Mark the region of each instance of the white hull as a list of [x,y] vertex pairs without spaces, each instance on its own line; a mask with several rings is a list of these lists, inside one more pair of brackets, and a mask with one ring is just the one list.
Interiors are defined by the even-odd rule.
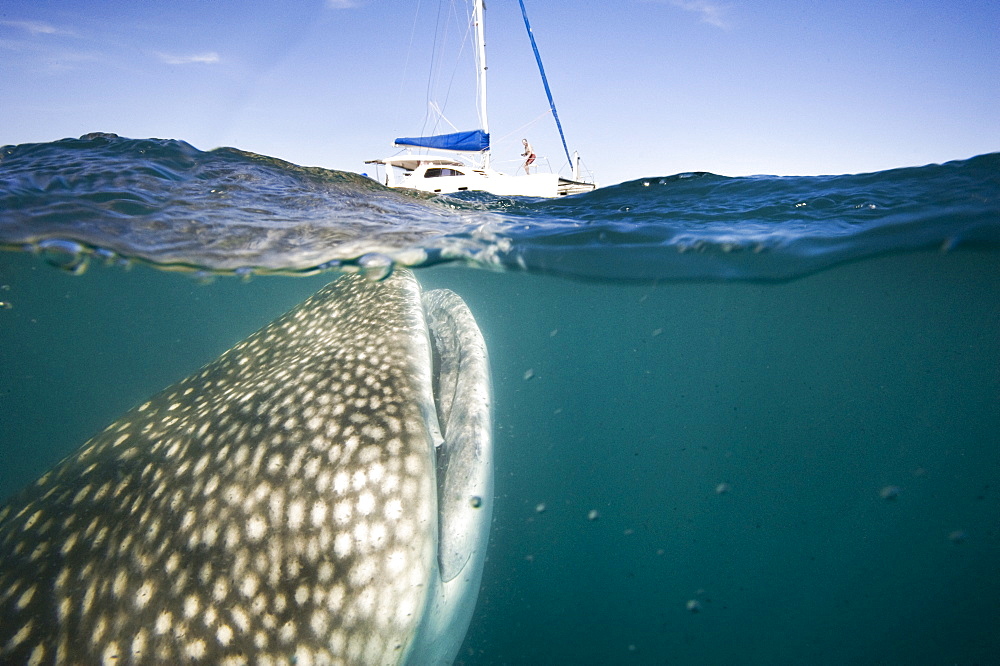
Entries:
[[452,158],[428,155],[402,155],[380,160],[373,160],[366,163],[384,165],[385,173],[382,182],[388,187],[413,189],[426,192],[445,194],[467,191],[484,191],[498,196],[555,197],[584,192],[594,189],[594,184],[564,179],[553,173],[539,173],[513,176],[490,169],[473,167]]

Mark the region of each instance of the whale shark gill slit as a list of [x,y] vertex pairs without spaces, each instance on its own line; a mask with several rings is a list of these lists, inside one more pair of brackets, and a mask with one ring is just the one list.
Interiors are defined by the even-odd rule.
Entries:
[[4,663],[425,664],[452,662],[464,636],[478,595],[492,508],[492,457],[489,371],[485,343],[467,307],[453,292],[423,293],[411,273],[400,270],[381,282],[344,275],[187,378],[131,410],[0,509],[0,660]]

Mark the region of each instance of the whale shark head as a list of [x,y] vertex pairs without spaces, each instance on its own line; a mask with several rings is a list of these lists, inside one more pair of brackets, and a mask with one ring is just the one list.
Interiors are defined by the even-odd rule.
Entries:
[[492,455],[488,358],[481,334],[464,302],[450,291],[423,293],[411,273],[398,271],[382,282],[345,275],[198,371],[129,412],[0,509],[0,662],[13,663],[402,664],[451,663],[462,643],[478,593],[492,509]]

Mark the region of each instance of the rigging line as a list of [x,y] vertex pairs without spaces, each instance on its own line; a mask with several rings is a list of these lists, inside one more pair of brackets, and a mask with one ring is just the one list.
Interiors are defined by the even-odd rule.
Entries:
[[556,109],[550,88],[544,69],[534,36],[530,26],[523,0],[518,0],[524,21],[534,53],[551,110],[557,126],[567,160],[571,165],[572,162],[561,123]]
[[438,119],[436,122],[436,124],[443,120],[446,123],[451,127],[454,132],[458,132],[460,130],[445,116],[441,107],[434,101],[430,101],[429,104],[430,108],[434,111]]
[[[455,0],[450,0],[446,11],[442,12],[441,8],[445,6],[444,0],[439,0],[439,7],[438,22],[439,27],[443,25],[443,36],[438,40],[436,36],[434,47],[438,54],[436,61],[435,78],[433,90],[428,90],[428,102],[432,101],[437,102],[437,92],[441,87],[441,80],[446,61],[445,54],[451,54],[452,30],[455,25],[460,25],[456,11]],[[445,89],[443,107],[446,107],[451,88],[451,84],[454,79],[454,73],[457,68],[458,61],[450,57],[447,61],[456,63],[452,70],[452,75]],[[440,133],[440,121],[443,115],[440,111],[429,133],[433,135]],[[443,12],[445,18],[441,18]]]
[[[430,69],[428,76],[426,91],[426,99],[430,101],[438,58],[438,32],[440,27],[441,17],[441,9],[443,5],[443,0],[439,0],[437,15],[435,19],[434,34],[432,42],[431,59]],[[425,114],[421,130],[421,136],[425,135],[429,114]]]
[[520,134],[524,130],[535,124],[545,117],[551,114],[551,110],[546,110],[534,119],[514,130],[502,136],[493,143],[499,144],[502,140],[503,141],[514,135]]
[[402,99],[404,86],[407,79],[408,66],[412,55],[413,43],[417,26],[418,19],[420,12],[420,0],[416,0],[416,6],[407,49],[397,94],[395,107],[396,111],[395,117],[393,121],[394,127],[398,129],[399,125],[399,118],[402,107],[401,101]]
[[[453,85],[459,69],[460,64],[464,61],[463,55],[467,45],[471,42],[472,22],[471,14],[466,12],[466,28],[465,33],[461,40],[461,44],[454,60],[454,66],[445,93],[443,102],[437,109],[439,116],[443,119],[457,131],[457,128],[444,116],[443,109],[447,108],[448,102]],[[460,17],[458,13],[455,9],[455,2],[452,0],[452,12],[456,25],[460,25]],[[437,123],[433,132],[437,134]],[[437,106],[435,99],[435,106]]]
[[[439,25],[443,28],[443,34],[439,40],[436,39],[434,47],[437,53],[434,88],[431,93],[436,101],[437,92],[441,86],[441,81],[446,59],[444,55],[449,53],[450,49],[452,26],[451,16],[454,10],[454,0],[450,0],[446,8],[444,0],[439,0]],[[441,115],[439,114],[435,119],[430,132],[432,136],[440,133],[440,127]],[[445,8],[443,13],[440,8]]]

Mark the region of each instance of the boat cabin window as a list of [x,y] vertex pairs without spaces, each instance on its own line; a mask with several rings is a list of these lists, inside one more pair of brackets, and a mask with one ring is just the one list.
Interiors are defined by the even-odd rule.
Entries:
[[449,168],[428,168],[425,172],[424,177],[427,178],[447,176],[463,176],[465,174],[457,170]]

